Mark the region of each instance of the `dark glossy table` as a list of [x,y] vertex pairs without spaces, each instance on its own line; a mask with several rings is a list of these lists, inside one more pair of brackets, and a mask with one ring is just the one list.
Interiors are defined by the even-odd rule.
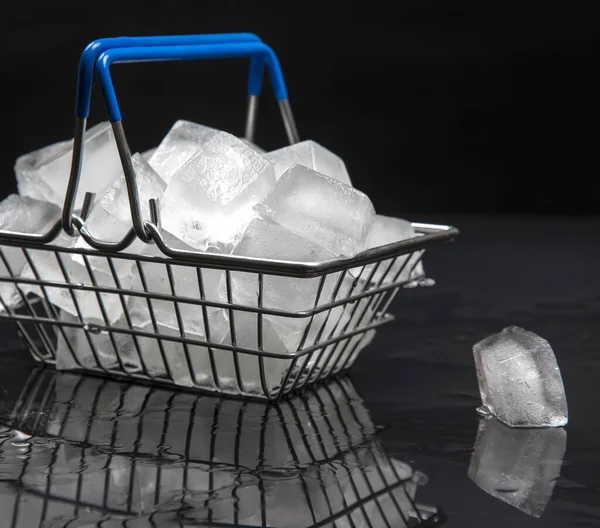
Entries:
[[[600,219],[485,217],[412,217],[416,220],[456,224],[462,231],[457,243],[429,251],[424,260],[428,274],[438,282],[435,287],[402,291],[391,308],[397,320],[382,328],[352,369],[350,379],[339,380],[275,406],[221,399],[35,368],[10,326],[3,323],[0,353],[0,527],[158,526],[397,527],[403,526],[530,527],[600,526],[600,356]],[[479,400],[472,354],[473,343],[514,323],[544,336],[554,348],[567,391],[570,420],[565,430],[515,431],[475,414]],[[511,482],[508,488],[489,486],[496,481]]]

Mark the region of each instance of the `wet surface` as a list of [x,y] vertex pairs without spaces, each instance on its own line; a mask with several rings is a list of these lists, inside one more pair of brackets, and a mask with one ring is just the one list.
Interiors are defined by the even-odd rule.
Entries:
[[[598,421],[600,374],[600,221],[576,221],[567,219],[433,218],[426,220],[454,223],[461,229],[461,238],[453,245],[433,250],[424,259],[426,270],[437,282],[436,287],[407,290],[391,306],[397,320],[382,328],[352,369],[350,379],[339,380],[274,406],[208,397],[38,369],[17,340],[10,325],[3,325],[0,358],[0,527],[150,526],[394,527],[422,525],[512,527],[600,526],[600,425]],[[480,403],[472,356],[473,343],[514,323],[545,337],[554,349],[566,388],[570,422],[564,429],[514,431],[475,412]]]

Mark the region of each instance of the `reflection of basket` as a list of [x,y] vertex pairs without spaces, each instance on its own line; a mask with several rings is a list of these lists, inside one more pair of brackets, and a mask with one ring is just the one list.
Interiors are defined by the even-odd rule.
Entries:
[[[418,265],[424,249],[455,238],[457,231],[449,227],[414,223],[417,237],[366,251],[354,257],[318,263],[303,263],[194,252],[173,248],[161,232],[158,203],[151,201],[151,222],[142,217],[132,163],[109,70],[111,61],[246,56],[265,63],[273,81],[290,141],[298,139],[277,57],[268,46],[256,41],[248,43],[124,48],[102,52],[95,65],[122,161],[131,205],[133,227],[124,239],[116,244],[97,240],[83,224],[94,197],[88,193],[80,216],[74,213],[82,151],[82,140],[89,108],[89,80],[96,56],[82,55],[72,173],[63,210],[62,226],[67,233],[80,235],[92,249],[66,249],[55,244],[62,225],[58,222],[47,234],[30,235],[0,232],[0,282],[14,284],[22,306],[18,312],[0,298],[0,317],[16,321],[35,359],[67,368],[166,384],[175,384],[212,392],[271,399],[349,368],[363,347],[373,338],[374,329],[391,318],[384,313],[400,287],[424,280]],[[313,298],[301,309],[292,311],[265,305],[265,292],[284,276]],[[237,302],[236,279],[242,276],[256,286],[257,296],[254,304]],[[137,236],[143,242],[156,244],[163,257],[142,257],[126,251]],[[9,252],[21,251],[32,272],[28,279],[11,269],[7,256]],[[272,325],[293,327],[297,339],[283,345]],[[57,273],[53,280],[40,276],[38,262],[44,258]],[[132,323],[132,312],[142,306],[149,322],[141,327]],[[62,312],[50,303],[56,297],[66,298],[72,309]],[[164,325],[158,312],[166,307],[174,316],[175,324]],[[182,314],[192,312],[200,324],[192,332]],[[162,276],[160,289],[147,279],[149,273]],[[74,256],[80,266],[77,272],[71,272],[66,262]],[[186,276],[186,291],[178,291],[176,277]],[[83,315],[82,305],[91,306],[94,317]],[[221,297],[210,286],[217,283],[223,285]],[[33,292],[37,305],[21,291],[25,289]],[[133,47],[147,41],[134,39]]]
[[[0,492],[3,515],[12,520],[11,528],[34,526],[46,522],[50,526],[77,526],[76,519],[97,527],[102,520],[122,523],[101,526],[175,526],[270,527],[302,526],[373,527],[432,526],[442,518],[436,508],[415,504],[415,493],[424,477],[403,463],[387,458],[377,441],[369,414],[348,380],[338,381],[276,405],[227,400],[43,370],[35,371],[20,397],[0,446],[6,457],[20,453],[22,465]],[[18,503],[27,504],[27,509],[17,508]]]

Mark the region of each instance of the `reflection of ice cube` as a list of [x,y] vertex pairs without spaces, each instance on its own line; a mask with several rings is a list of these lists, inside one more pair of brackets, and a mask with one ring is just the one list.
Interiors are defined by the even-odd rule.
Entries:
[[541,516],[552,495],[555,483],[559,476],[566,447],[567,433],[563,428],[517,429],[509,428],[493,418],[481,419],[476,442],[470,464],[468,475],[479,487],[491,495],[535,517]]
[[[66,190],[69,179],[72,159],[72,141],[65,141],[24,155],[17,159],[15,170],[19,194],[54,203],[59,206],[63,205]],[[99,193],[108,187],[117,178],[122,167],[110,122],[102,122],[86,131],[84,139],[83,157],[78,196],[76,207],[81,207],[86,192]]]
[[568,420],[567,403],[560,371],[553,351],[548,342],[539,336],[516,326],[512,326],[475,344],[474,354],[480,391],[483,405],[500,420],[510,426],[517,427],[531,427],[564,426]]
[[[60,209],[52,204],[27,197],[11,194],[0,203],[0,230],[21,233],[44,234],[60,216]],[[1,246],[0,250],[4,258],[0,260],[0,276],[7,277],[19,277],[26,263],[26,258],[22,249],[12,246]],[[14,283],[10,282],[0,282],[0,312],[8,308],[14,307],[20,304],[21,298]]]
[[178,120],[172,127],[159,145],[151,155],[148,160],[153,169],[168,183],[174,174],[199,150],[203,143],[209,139],[217,130],[185,120]]
[[340,181],[351,186],[351,181],[347,170],[343,160],[333,153],[312,140],[308,140],[267,153],[263,156],[273,165],[275,172],[276,178],[280,179],[283,174],[294,165],[302,165]]
[[[254,219],[233,251],[234,255],[302,262],[318,262],[333,259],[334,255],[327,249],[296,233],[276,224],[259,219]],[[320,305],[330,302],[335,294],[337,299],[343,296],[349,287],[346,280],[337,288],[341,273],[335,273],[327,277],[319,295],[321,277],[308,279],[269,275],[263,277],[262,294],[262,307],[295,313],[314,309],[318,293]],[[311,317],[294,318],[274,315],[264,315],[265,319],[269,321],[285,345],[288,351],[293,352],[297,350]],[[258,306],[259,284],[258,274],[232,271],[232,302],[251,306]],[[305,345],[313,341],[327,318],[327,311],[316,315],[311,325],[309,339],[305,341]],[[342,308],[333,310],[327,322],[327,328],[331,329],[341,314]]]
[[269,163],[259,154],[232,135],[218,131],[202,147],[172,178],[164,195],[161,210],[163,227],[177,237],[194,248],[204,249],[209,246],[215,246],[225,250],[229,249],[248,224],[253,215],[251,207],[262,198],[273,187],[275,180],[273,170]]
[[[361,279],[367,280],[370,276],[372,282],[384,284],[395,282],[404,281],[424,275],[423,265],[419,259],[422,251],[418,251],[409,255],[404,255],[397,258],[384,261],[379,264],[372,264],[366,267],[362,274]],[[380,215],[375,215],[367,243],[367,248],[373,248],[412,238],[417,236],[411,223],[402,219]]]
[[255,208],[261,217],[279,224],[312,240],[337,255],[353,255],[365,248],[369,231],[374,213],[373,205],[366,195],[339,181],[323,175],[303,166],[295,165],[282,176],[275,187]]

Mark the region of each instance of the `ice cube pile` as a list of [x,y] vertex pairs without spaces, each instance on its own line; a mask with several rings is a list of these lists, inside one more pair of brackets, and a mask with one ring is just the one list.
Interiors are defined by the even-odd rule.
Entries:
[[[311,140],[269,152],[225,132],[181,119],[173,125],[158,147],[132,157],[144,219],[150,220],[149,199],[157,199],[160,205],[161,231],[169,246],[193,251],[300,262],[317,262],[356,255],[366,249],[417,236],[410,222],[376,214],[370,198],[353,186],[343,159]],[[17,288],[13,281],[0,282],[0,310],[9,310],[22,304],[27,296],[39,298],[60,310],[62,320],[79,320],[89,325],[145,329],[150,333],[174,334],[212,343],[266,349],[285,354],[334,336],[353,320],[352,305],[322,312],[314,318],[291,318],[275,314],[263,316],[198,304],[200,298],[216,303],[238,303],[289,312],[303,311],[340,299],[370,283],[380,285],[400,280],[411,284],[424,276],[419,253],[329,276],[326,281],[269,276],[259,279],[257,274],[204,269],[155,261],[163,256],[158,247],[136,240],[125,252],[141,257],[136,259],[102,257],[80,251],[90,249],[83,238],[61,234],[53,244],[79,252],[29,251],[27,257],[21,249],[4,247],[0,275],[25,279]],[[72,141],[64,141],[20,157],[15,164],[18,193],[0,202],[0,230],[29,233],[44,233],[59,219],[70,172]],[[132,225],[126,184],[111,124],[105,121],[87,130],[84,140],[84,154],[76,209],[82,206],[85,191],[94,192],[96,197],[86,220],[86,229],[101,241],[120,241]],[[101,361],[110,369],[115,364],[114,339],[95,339],[107,343]],[[162,347],[150,361],[150,371],[169,370]],[[285,370],[275,360],[266,362],[268,372],[279,384]],[[174,368],[177,383],[187,385],[199,382],[191,377]],[[65,368],[74,367],[72,354],[56,360]],[[232,352],[215,348],[221,362]],[[167,299],[173,294],[183,298],[178,304]],[[238,365],[226,367],[233,379]],[[143,357],[131,360],[143,369]],[[146,293],[164,297],[150,300]],[[35,282],[50,281],[44,288]],[[119,294],[120,289],[128,290],[129,295]]]

